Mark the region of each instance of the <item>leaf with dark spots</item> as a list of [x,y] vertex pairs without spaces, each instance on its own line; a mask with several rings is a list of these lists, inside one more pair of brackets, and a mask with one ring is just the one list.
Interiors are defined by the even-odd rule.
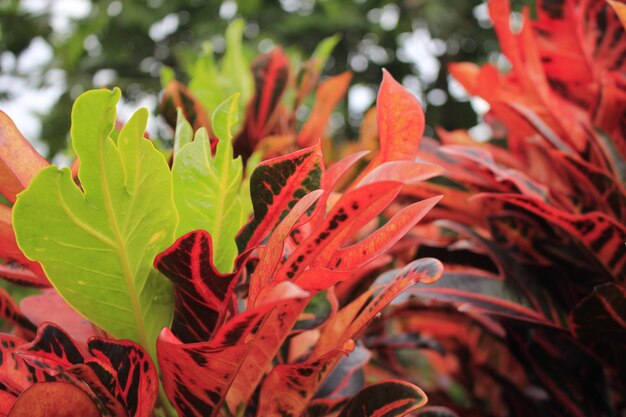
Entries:
[[[300,415],[328,375],[344,355],[354,349],[354,340],[373,319],[400,293],[421,280],[432,282],[439,278],[443,268],[440,262],[433,259],[425,258],[411,263],[395,273],[392,279],[377,287],[369,290],[335,314],[322,328],[320,337],[309,358],[302,362],[283,364],[274,367],[263,383],[260,394],[258,416],[279,416],[285,412],[294,415]],[[294,387],[286,392],[284,386]]]
[[280,48],[274,48],[273,50],[258,57],[252,62],[252,68],[255,84],[255,94],[247,109],[244,127],[234,143],[235,155],[242,155],[245,161],[250,156],[261,139],[271,131],[281,98],[286,88],[289,75],[289,64],[287,58]]
[[425,405],[427,401],[427,397],[421,389],[414,385],[404,381],[398,380],[392,380],[373,384],[365,388],[361,392],[351,399],[342,411],[339,417],[401,417],[406,415]]
[[34,335],[37,329],[35,324],[34,324],[26,317],[15,303],[8,292],[4,288],[0,288],[0,317],[10,323],[24,330],[28,333],[32,333]]
[[75,416],[88,417],[101,417],[101,414],[96,404],[91,400],[89,396],[76,386],[66,382],[49,382],[34,384],[20,395],[15,402],[8,417],[71,417]]
[[581,215],[574,215],[556,208],[538,200],[522,196],[506,194],[483,194],[478,197],[484,200],[493,200],[498,203],[503,202],[509,207],[536,215],[549,220],[553,228],[560,233],[564,233],[567,239],[574,238],[594,256],[611,275],[617,279],[626,276],[626,232],[626,228],[607,215],[595,212]]
[[253,307],[260,292],[268,287],[274,279],[274,272],[282,259],[284,253],[285,241],[288,238],[289,234],[307,211],[323,194],[323,190],[317,190],[308,194],[300,199],[283,219],[275,228],[269,237],[266,245],[261,246],[257,249],[259,253],[259,262],[250,278],[248,301],[248,307]]
[[[219,412],[228,392],[229,406],[232,411],[247,400],[263,375],[291,327],[304,307],[304,300],[300,298],[286,298],[257,307],[235,316],[219,329],[210,341],[185,344],[176,338],[168,329],[164,329],[157,342],[157,349],[164,387],[169,399],[181,415],[197,417],[216,416]],[[285,292],[285,296],[289,297],[289,292]]]
[[53,380],[70,382],[85,392],[105,411],[111,416],[151,417],[156,401],[158,382],[156,371],[147,354],[139,345],[129,341],[119,341],[94,338],[89,343],[86,349],[77,345],[64,331],[52,324],[44,323],[39,329],[36,337],[32,342],[22,345],[17,354],[32,366],[46,373]]
[[364,186],[350,191],[342,196],[340,200],[336,203],[320,225],[296,248],[287,261],[282,265],[277,274],[276,280],[283,280],[288,279],[293,280],[309,266],[327,266],[336,250],[355,233],[384,210],[397,195],[403,184],[392,182],[381,182]]
[[309,299],[308,294],[290,282],[283,282],[273,287],[273,291],[284,300],[271,301],[274,297],[271,292],[264,297],[265,304],[255,308],[268,312],[263,314],[262,319],[255,330],[255,338],[250,350],[233,382],[227,398],[229,407],[232,411],[248,401],[266,373],[272,368],[272,362],[279,350],[303,311]]
[[225,395],[241,363],[249,351],[250,347],[249,343],[241,343],[228,346],[221,346],[217,343],[205,342],[182,344],[166,327],[157,341],[157,349],[162,375],[163,386],[168,397],[181,416],[192,417],[208,417],[217,415],[219,411]]
[[299,199],[311,192],[320,188],[321,180],[324,170],[321,152],[319,146],[314,146],[280,157],[261,162],[254,171],[250,179],[251,198],[254,210],[254,217],[242,230],[237,238],[240,254],[248,248],[255,247],[266,238],[273,229],[286,215]]
[[172,326],[172,331],[183,343],[189,343],[209,340],[211,336],[222,323],[228,311],[239,268],[233,273],[222,274],[218,271],[213,263],[213,254],[211,236],[206,231],[198,230],[189,233],[181,237],[169,248],[157,256],[154,262],[155,267],[174,283],[175,300],[174,315]]
[[[411,228],[415,226],[440,199],[440,197],[435,197],[409,205],[404,208],[393,216],[386,224],[361,241],[345,248],[338,249],[328,264],[337,267],[334,269],[348,270],[352,270],[361,266],[387,251],[405,235]],[[340,259],[342,264],[337,264]]]
[[54,375],[61,372],[72,365],[85,363],[85,354],[65,332],[56,326],[45,322],[38,330],[36,338],[31,342],[20,347],[19,354],[21,357],[49,373]]
[[18,337],[2,333],[0,336],[0,385],[8,392],[16,396],[18,395],[34,382],[45,381],[45,375],[42,371],[35,369],[31,366],[18,355],[16,354],[16,350],[22,345],[26,343],[26,341]]

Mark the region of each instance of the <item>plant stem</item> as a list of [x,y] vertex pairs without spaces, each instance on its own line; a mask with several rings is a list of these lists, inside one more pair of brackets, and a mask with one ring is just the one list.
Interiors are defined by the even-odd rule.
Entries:
[[163,388],[162,384],[159,384],[158,406],[157,410],[161,410],[158,417],[178,417],[178,414],[171,404]]

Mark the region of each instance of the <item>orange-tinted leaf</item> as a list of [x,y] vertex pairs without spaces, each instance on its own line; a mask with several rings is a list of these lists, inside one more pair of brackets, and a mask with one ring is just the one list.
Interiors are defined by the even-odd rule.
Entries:
[[393,216],[385,225],[361,241],[348,247],[337,250],[329,263],[339,269],[350,270],[356,269],[372,259],[385,252],[401,239],[405,234],[423,218],[426,214],[440,199],[440,197],[435,197],[409,205],[404,208]]
[[0,111],[0,194],[4,195],[11,203],[15,202],[16,195],[26,187],[37,173],[48,165],[45,159],[39,155],[26,139],[21,134],[13,122],[4,112]]
[[380,148],[378,153],[361,175],[361,178],[376,167],[384,162],[400,160],[413,160],[417,156],[419,145],[424,129],[424,114],[417,99],[397,82],[388,72],[384,71],[377,99],[377,117]]
[[420,280],[431,281],[438,279],[442,272],[442,265],[437,260],[425,258],[413,262],[395,273],[393,277],[378,288],[370,290],[341,310],[324,325],[321,336],[309,358],[301,362],[275,366],[265,380],[260,391],[258,416],[300,415],[322,383],[343,355],[354,349],[354,339],[397,295]]
[[34,384],[20,395],[15,402],[8,417],[72,417],[76,416],[87,417],[101,417],[101,413],[95,403],[79,388],[67,382],[49,382]]
[[329,78],[320,84],[317,90],[314,104],[309,117],[298,134],[297,143],[298,147],[306,147],[314,145],[317,141],[321,139],[327,127],[328,121],[333,110],[337,104],[346,94],[352,75],[349,71]]

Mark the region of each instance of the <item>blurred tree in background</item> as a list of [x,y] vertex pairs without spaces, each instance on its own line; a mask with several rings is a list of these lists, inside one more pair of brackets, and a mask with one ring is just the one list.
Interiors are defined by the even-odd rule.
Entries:
[[[8,113],[31,140],[41,139],[38,148],[52,158],[66,147],[71,102],[84,90],[95,87],[119,85],[133,106],[140,104],[155,108],[160,87],[159,72],[163,65],[173,67],[181,78],[204,43],[209,40],[218,55],[224,48],[223,33],[229,21],[240,16],[247,22],[244,34],[250,57],[281,44],[291,56],[309,56],[320,40],[336,33],[342,37],[326,67],[327,75],[351,69],[355,75],[340,129],[344,137],[354,137],[362,114],[374,101],[383,66],[421,99],[426,109],[428,125],[426,134],[434,135],[432,127],[468,128],[476,124],[476,110],[480,111],[480,103],[464,96],[463,90],[451,81],[446,70],[448,62],[498,60],[497,46],[484,2],[461,0],[408,0],[392,2],[385,0],[256,0],[238,1],[166,0],[0,0],[0,108]],[[525,1],[517,1],[517,8]]]

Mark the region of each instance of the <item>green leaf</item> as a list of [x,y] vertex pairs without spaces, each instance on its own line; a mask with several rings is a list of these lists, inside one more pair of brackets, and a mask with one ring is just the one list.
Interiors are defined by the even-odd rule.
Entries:
[[155,357],[154,343],[162,327],[170,323],[173,305],[172,292],[168,281],[151,267],[156,255],[173,242],[177,220],[177,214],[172,195],[172,181],[165,158],[143,136],[149,115],[146,109],[138,110],[120,132],[116,142],[110,137],[117,117],[115,108],[120,96],[120,89],[90,91],[77,98],[72,111],[72,144],[80,161],[79,177],[82,189],[74,183],[69,169],[52,166],[40,172],[25,191],[19,195],[13,211],[18,244],[28,257],[41,263],[49,279],[65,300],[83,315],[115,337],[137,341]]
[[[196,61],[189,85],[189,89],[209,112],[214,111],[219,104],[235,93],[241,93],[241,100],[237,110],[237,121],[243,120],[244,107],[254,93],[254,83],[250,68],[250,62],[244,55],[242,42],[245,23],[242,19],[235,19],[229,25],[225,33],[226,43],[225,53],[218,70],[214,57],[213,49],[210,43],[204,43],[202,53]],[[239,131],[237,123],[233,126],[233,131]]]
[[234,92],[240,92],[243,99],[243,104],[247,103],[247,100],[252,96],[254,89],[253,81],[249,63],[244,57],[242,43],[243,33],[245,26],[245,22],[241,19],[235,19],[229,25],[225,33],[226,43],[226,50],[222,64],[222,76],[231,80]]
[[193,129],[191,125],[185,118],[182,109],[178,108],[177,111],[177,120],[175,132],[174,143],[174,154],[178,153],[183,146],[191,142],[193,137]]
[[247,218],[239,194],[243,172],[242,158],[233,159],[233,154],[231,129],[237,118],[237,100],[239,95],[235,94],[219,106],[213,114],[212,125],[215,133],[219,140],[214,157],[212,156],[210,142],[206,130],[201,129],[196,132],[194,141],[184,146],[175,156],[172,172],[174,184],[174,197],[181,219],[176,236],[181,236],[191,231],[201,229],[210,232],[214,246],[214,262],[217,269],[223,273],[231,272],[238,252],[235,237]]
[[317,71],[322,71],[326,64],[326,63],[332,52],[341,39],[341,35],[335,33],[335,35],[328,37],[324,39],[317,45],[315,50],[312,55],[315,60],[315,66]]

